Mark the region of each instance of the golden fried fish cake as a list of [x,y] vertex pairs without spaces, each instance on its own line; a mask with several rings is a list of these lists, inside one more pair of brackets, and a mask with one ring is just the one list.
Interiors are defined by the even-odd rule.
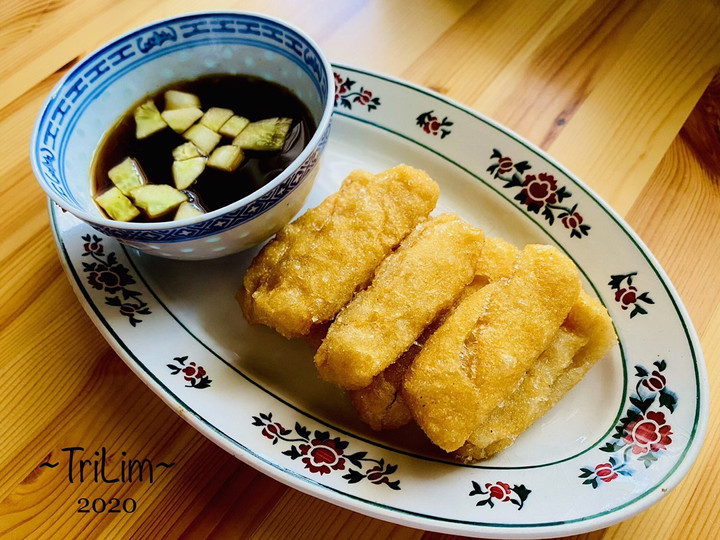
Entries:
[[465,336],[469,335],[487,308],[490,298],[500,287],[500,282],[494,282],[475,291],[463,299],[439,328],[429,337],[422,350],[415,358],[403,381],[402,394],[416,421],[434,444],[448,451],[456,449],[457,441],[462,438],[461,445],[477,424],[474,412],[480,407],[481,395],[465,367],[461,353]]
[[558,332],[548,347],[530,368],[515,391],[499,406],[493,410],[475,430],[464,445],[457,452],[458,456],[468,461],[486,458],[512,444],[516,437],[547,411],[552,387],[558,376],[569,366],[578,350],[587,343],[587,339],[561,326]]
[[476,272],[476,276],[484,278],[487,283],[493,282],[511,275],[516,264],[520,251],[516,246],[498,237],[488,237],[483,247],[483,251],[479,260]]
[[521,251],[511,277],[491,283],[466,299],[430,338],[411,366],[403,385],[403,393],[415,419],[433,442],[448,452],[457,450],[491,411],[495,408],[516,388],[531,365],[547,347],[578,297],[580,286],[577,270],[572,261],[552,246],[528,245]]
[[[428,337],[440,326],[453,310],[453,305],[437,317],[425,330],[415,343],[394,363],[373,378],[371,384],[364,388],[350,391],[351,400],[360,418],[376,430],[387,429],[396,429],[412,421],[412,414],[402,395],[401,390],[405,375],[417,355],[421,350]],[[462,292],[456,303],[469,294],[487,284],[486,276],[476,276],[473,280]]]
[[549,346],[530,369],[518,389],[477,428],[468,441],[456,454],[467,461],[487,458],[508,446],[525,430],[546,413],[578,382],[600,358],[604,357],[616,342],[616,337],[611,320],[605,308],[583,290],[560,330]]
[[577,301],[567,318],[564,325],[576,333],[587,337],[588,342],[575,356],[568,370],[561,375],[553,388],[555,394],[559,393],[561,397],[576,384],[598,360],[605,356],[617,341],[617,336],[611,319],[606,309],[600,302],[588,295],[585,291],[581,291]]
[[371,384],[364,388],[350,392],[351,401],[360,418],[374,430],[381,430],[396,429],[412,422],[412,414],[401,395],[400,390],[405,373],[422,347],[418,344],[413,344],[399,359],[373,378]]
[[[412,421],[412,414],[401,393],[402,384],[406,373],[427,339],[444,321],[452,311],[453,305],[437,317],[426,329],[423,333],[399,359],[373,378],[372,382],[367,387],[350,391],[351,400],[360,418],[375,430],[396,429]],[[487,281],[485,277],[481,277],[476,275],[472,282],[464,289],[456,302],[473,291],[485,285]]]
[[433,210],[439,195],[439,187],[425,172],[405,165],[400,165],[376,175],[363,171],[354,171],[344,180],[339,191],[331,195],[320,204],[283,228],[256,256],[247,272],[237,297],[248,323],[269,325],[286,337],[300,337],[309,334],[313,325],[330,322],[340,309],[351,300],[355,292],[367,286],[380,262]]
[[[365,388],[350,392],[351,400],[361,419],[376,430],[398,428],[412,421],[412,414],[401,392],[402,384],[407,370],[427,339],[452,311],[452,306],[432,323],[413,346],[396,362],[374,377],[370,385]],[[463,291],[456,303],[488,283],[510,275],[520,250],[510,243],[495,237],[486,238],[476,271],[476,277]]]
[[419,225],[401,244],[399,248],[381,263],[370,286],[358,294],[337,316],[315,356],[315,364],[322,378],[343,388],[353,390],[368,386],[376,375],[393,363],[406,351],[437,315],[450,306],[463,289],[473,278],[485,236],[481,230],[471,226],[453,214],[442,214]]

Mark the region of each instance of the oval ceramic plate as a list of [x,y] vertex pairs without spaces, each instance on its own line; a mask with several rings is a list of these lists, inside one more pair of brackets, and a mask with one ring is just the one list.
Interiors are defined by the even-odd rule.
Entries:
[[341,181],[354,167],[377,172],[402,162],[424,169],[442,186],[437,211],[454,211],[486,231],[520,245],[531,242],[554,243],[578,264],[586,289],[609,308],[620,343],[552,410],[506,450],[490,460],[471,466],[454,463],[432,447],[414,425],[394,432],[374,433],[360,422],[344,393],[319,379],[312,363],[312,350],[301,341],[287,341],[268,328],[247,326],[233,296],[255,251],[206,262],[178,262],[137,254],[52,206],[51,215],[60,254],[81,301],[100,330],[137,375],[200,432],[253,467],[297,489],[364,514],[418,528],[485,537],[543,537],[572,534],[609,526],[652,505],[680,481],[697,455],[707,423],[708,383],[697,336],[673,286],[648,250],[623,221],[589,189],[542,152],[500,126],[432,92],[389,78],[344,66],[335,66],[336,112],[326,154],[306,207],[312,207],[338,188]]

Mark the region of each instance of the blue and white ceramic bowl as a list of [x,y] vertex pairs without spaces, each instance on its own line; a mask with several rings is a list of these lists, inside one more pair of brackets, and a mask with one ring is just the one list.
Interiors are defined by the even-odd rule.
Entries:
[[[43,106],[34,126],[30,152],[33,169],[40,184],[54,202],[103,233],[148,253],[176,259],[208,259],[240,251],[263,241],[284,225],[299,211],[312,187],[318,164],[329,134],[334,95],[331,66],[318,46],[303,32],[277,19],[244,12],[204,12],[162,20],[131,32],[102,47],[77,64],[55,87]],[[308,107],[319,127],[303,152],[274,180],[252,194],[228,206],[199,217],[164,223],[122,223],[105,218],[92,200],[90,171],[97,146],[113,123],[141,98],[175,81],[216,73],[243,73],[258,76],[281,84],[292,90]]]

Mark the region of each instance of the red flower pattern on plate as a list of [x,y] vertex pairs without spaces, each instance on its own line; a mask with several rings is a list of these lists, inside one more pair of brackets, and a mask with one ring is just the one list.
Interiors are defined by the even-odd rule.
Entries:
[[341,96],[349,91],[349,88],[345,85],[342,77],[336,72],[334,72],[335,90],[335,105],[336,107]]
[[583,222],[583,218],[578,212],[574,212],[571,214],[564,215],[561,219],[563,226],[568,229],[577,229]]
[[626,434],[623,440],[628,444],[632,444],[632,450],[633,454],[645,454],[649,452],[657,452],[666,448],[672,443],[671,434],[671,426],[667,425],[664,412],[649,412],[637,420],[626,425],[625,430]]
[[500,156],[498,159],[498,167],[496,171],[497,175],[502,175],[512,171],[514,165],[512,159],[506,156]]
[[641,384],[651,391],[659,392],[665,389],[667,381],[665,376],[661,374],[658,370],[653,370],[650,374],[641,381]]
[[522,203],[529,207],[532,205],[542,208],[545,204],[554,204],[557,200],[557,182],[553,176],[545,173],[541,173],[538,175],[526,175],[523,184],[523,189],[519,192],[523,197]]
[[487,169],[494,177],[504,182],[503,188],[507,189],[520,188],[519,192],[513,198],[530,212],[542,215],[551,226],[559,219],[564,228],[570,231],[570,237],[580,238],[587,236],[591,227],[585,221],[578,209],[578,205],[566,206],[561,203],[573,196],[564,186],[560,186],[557,180],[552,174],[545,172],[540,172],[536,174],[524,174],[533,167],[526,161],[516,161],[509,156],[503,155],[498,149],[494,149],[491,158],[493,162]]
[[299,450],[303,456],[302,460],[308,470],[314,473],[327,474],[334,470],[345,470],[345,460],[342,456],[344,451],[339,447],[339,438],[334,440],[323,440],[315,439],[311,440],[309,444],[303,444],[299,445]]
[[629,306],[634,305],[637,300],[637,288],[634,286],[630,286],[618,289],[615,294],[615,301],[620,303],[623,310],[627,310]]
[[395,466],[384,467],[379,464],[377,464],[372,467],[366,470],[366,478],[372,483],[377,485],[382,484],[386,484],[390,485],[392,483],[389,477],[390,473],[391,474],[395,471],[397,467]]
[[621,460],[615,456],[611,456],[609,461],[598,464],[593,468],[581,468],[581,473],[580,477],[585,479],[583,483],[591,485],[594,488],[599,488],[600,482],[609,483],[616,479],[621,475],[628,476],[632,474],[630,469],[627,468],[628,464],[626,460]]
[[291,433],[291,431],[284,428],[281,424],[277,423],[270,423],[265,426],[262,431],[262,435],[273,441],[273,444],[275,444],[280,440],[282,436],[287,435]]
[[502,502],[509,501],[511,496],[511,492],[509,484],[502,482],[497,482],[494,484],[486,483],[484,488],[488,489],[491,497],[497,499]]
[[190,362],[187,367],[182,369],[183,374],[186,381],[200,380],[202,378],[206,375],[205,369],[201,366],[197,366],[195,362]]
[[294,429],[287,429],[272,419],[272,413],[261,413],[257,416],[253,416],[253,425],[262,427],[262,434],[276,444],[279,440],[290,444],[290,448],[281,453],[293,460],[300,459],[310,473],[322,475],[331,474],[337,471],[344,471],[342,478],[352,485],[365,479],[376,485],[383,484],[394,490],[400,490],[400,480],[390,480],[390,476],[396,472],[398,466],[385,463],[384,459],[375,459],[367,456],[367,452],[362,451],[350,453],[347,450],[350,443],[338,437],[331,438],[330,433],[317,430],[313,432],[296,421]]
[[630,309],[630,319],[640,314],[648,314],[645,305],[655,304],[648,292],[638,293],[638,289],[633,284],[633,280],[638,272],[633,272],[626,274],[612,275],[608,284],[615,292],[614,299],[624,311]]
[[91,287],[109,294],[105,298],[106,305],[118,307],[120,314],[128,318],[129,323],[134,327],[143,320],[138,315],[150,315],[151,311],[146,303],[141,300],[141,293],[128,287],[136,283],[128,268],[119,263],[114,252],[105,254],[102,242],[103,238],[94,234],[88,234],[81,237],[84,242],[82,256],[90,258],[91,262],[83,262],[82,265],[88,282]]
[[352,109],[353,103],[366,107],[369,112],[377,108],[381,105],[380,98],[373,95],[372,91],[363,87],[356,91],[352,90],[356,82],[348,77],[343,78],[339,73],[334,72],[335,91],[334,104],[335,107],[341,106],[348,109]]
[[83,245],[83,249],[86,255],[92,253],[101,256],[104,254],[104,249],[102,243],[101,244],[102,239],[96,235],[91,235],[87,235],[82,237],[85,241]]
[[416,124],[423,129],[426,134],[436,135],[440,134],[441,140],[451,133],[449,127],[455,124],[446,117],[439,119],[439,117],[435,115],[433,110],[430,110],[419,115],[416,119]]
[[186,356],[172,358],[176,364],[169,364],[165,365],[170,369],[172,375],[182,374],[184,380],[188,382],[185,386],[200,389],[206,388],[210,387],[211,382],[204,367],[197,365],[196,362],[192,361],[186,364],[188,357]]
[[501,481],[492,482],[486,482],[483,488],[478,482],[472,481],[473,489],[469,494],[471,496],[481,495],[481,499],[476,504],[476,506],[482,506],[486,505],[492,509],[496,502],[503,503],[510,503],[516,505],[518,510],[522,509],[526,500],[532,491],[528,489],[523,485],[514,485],[511,487],[509,483]]
[[602,481],[607,483],[613,480],[618,477],[618,473],[614,470],[613,466],[610,462],[607,462],[596,465],[594,470],[597,477]]
[[[632,476],[633,470],[630,464],[636,460],[643,463],[646,468],[651,466],[673,442],[671,437],[673,433],[666,414],[673,414],[677,405],[677,396],[667,388],[667,378],[664,373],[667,367],[665,360],[660,360],[653,363],[655,369],[651,371],[640,365],[635,366],[637,381],[634,392],[630,394],[628,398],[630,405],[624,416],[615,427],[612,439],[598,450],[611,454],[609,460],[591,467],[582,467],[579,477],[584,479],[583,483],[598,488],[601,483],[608,483],[616,479],[618,475]],[[664,407],[665,411],[657,410]]]

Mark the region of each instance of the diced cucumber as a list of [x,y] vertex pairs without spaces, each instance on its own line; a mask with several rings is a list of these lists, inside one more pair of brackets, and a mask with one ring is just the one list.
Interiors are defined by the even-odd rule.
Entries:
[[243,149],[254,150],[281,150],[292,122],[291,118],[270,118],[250,123],[234,140],[232,144],[238,146]]
[[145,138],[163,129],[167,126],[153,100],[150,99],[137,107],[134,112],[134,117],[136,124],[136,137],[139,139]]
[[139,215],[139,211],[125,195],[117,187],[113,187],[94,198],[97,204],[114,220],[126,222],[130,221]]
[[236,170],[242,162],[244,156],[242,151],[239,147],[232,145],[224,145],[216,148],[209,157],[207,164],[208,166],[223,170],[228,172],[232,172]]
[[135,159],[128,157],[108,171],[108,176],[115,186],[125,195],[129,195],[130,191],[135,188],[147,183],[147,179],[144,176],[137,161]]
[[175,185],[178,190],[182,190],[187,188],[192,185],[205,168],[206,162],[206,158],[202,156],[179,161],[174,161],[172,165],[172,173]]
[[173,109],[192,108],[192,107],[201,108],[200,99],[196,95],[189,93],[176,90],[169,90],[164,93],[165,103],[165,110]]
[[216,132],[234,115],[233,110],[216,107],[212,107],[207,110],[199,122]]
[[187,195],[171,186],[164,184],[146,184],[135,189],[131,192],[131,196],[136,206],[142,208],[150,218],[156,218],[176,209],[183,202],[187,200]]
[[173,158],[177,161],[181,161],[197,157],[203,156],[202,152],[191,142],[189,141],[177,147],[172,150],[172,154]]
[[217,146],[221,139],[221,135],[201,124],[195,124],[183,133],[183,137],[196,145],[200,151],[207,155]]
[[184,132],[200,118],[203,116],[203,112],[197,107],[188,107],[188,108],[164,110],[161,114],[161,116],[170,127],[172,129],[178,133]]
[[178,220],[202,215],[205,213],[193,204],[187,201],[180,203],[175,215],[174,220]]
[[250,123],[248,119],[244,117],[234,115],[224,123],[221,127],[218,132],[222,135],[228,137],[234,138]]

